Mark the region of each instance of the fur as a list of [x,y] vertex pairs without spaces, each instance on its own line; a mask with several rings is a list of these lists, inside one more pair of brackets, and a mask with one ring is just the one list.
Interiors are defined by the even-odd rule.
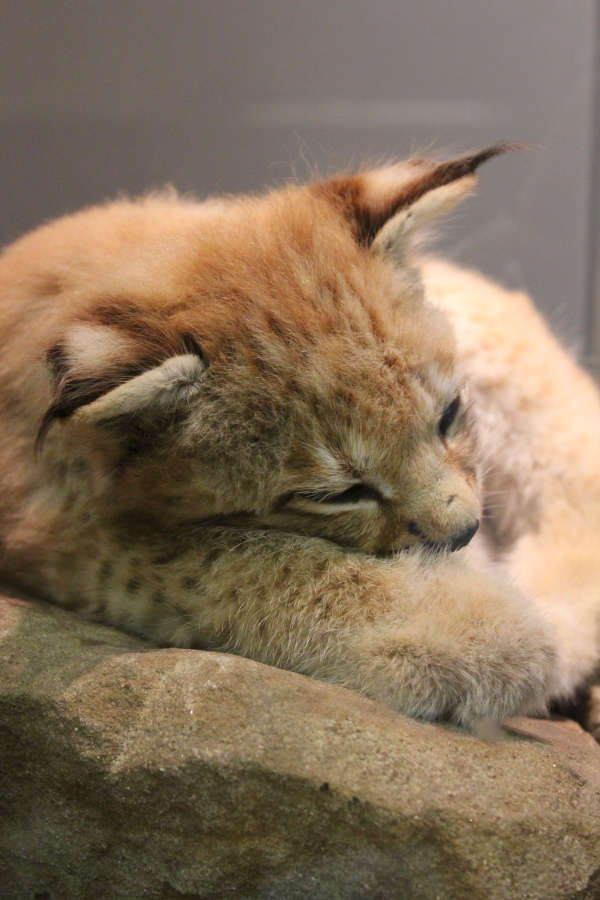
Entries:
[[413,255],[412,235],[468,194],[477,166],[505,148],[491,148],[445,164],[423,159],[256,196],[197,202],[169,192],[95,207],[43,226],[6,249],[0,259],[2,358],[0,362],[0,572],[5,581],[163,644],[226,650],[352,687],[414,716],[469,724],[478,719],[543,709],[550,699],[567,698],[593,673],[599,655],[600,571],[600,402],[594,385],[557,344],[526,295],[505,291],[475,273]]

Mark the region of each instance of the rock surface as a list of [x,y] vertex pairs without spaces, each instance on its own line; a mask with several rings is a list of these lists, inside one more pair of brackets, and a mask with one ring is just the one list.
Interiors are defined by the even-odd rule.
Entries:
[[456,730],[414,722],[354,693],[233,656],[189,650],[155,649],[143,642],[45,605],[4,597],[0,601],[0,894],[3,900],[234,898],[297,900],[449,898],[526,900],[600,897],[600,747],[570,721],[514,720],[503,740],[488,742]]

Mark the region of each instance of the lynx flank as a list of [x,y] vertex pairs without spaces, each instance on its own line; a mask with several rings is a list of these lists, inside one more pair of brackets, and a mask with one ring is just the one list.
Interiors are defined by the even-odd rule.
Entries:
[[412,716],[470,724],[479,718],[542,710],[552,698],[567,698],[594,671],[599,655],[600,577],[600,401],[593,384],[564,353],[523,294],[507,292],[471,272],[413,256],[411,236],[471,192],[477,166],[506,148],[497,147],[445,163],[421,159],[256,196],[195,202],[170,192],[96,207],[43,226],[5,250],[0,259],[2,358],[0,364],[0,573],[3,579],[80,612],[166,644],[225,650],[348,686]]

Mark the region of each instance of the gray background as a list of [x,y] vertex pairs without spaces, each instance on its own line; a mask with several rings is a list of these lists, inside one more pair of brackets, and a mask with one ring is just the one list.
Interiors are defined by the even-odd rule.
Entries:
[[530,143],[532,150],[487,165],[478,197],[456,214],[439,239],[439,248],[456,259],[476,265],[510,285],[527,287],[544,307],[556,329],[590,366],[600,347],[594,310],[598,286],[598,170],[597,12],[595,0],[419,0],[339,0],[219,0],[133,0],[67,3],[62,0],[4,1],[0,13],[0,170],[2,181],[0,240],[3,244],[40,221],[124,190],[133,193],[168,182],[200,194],[251,189],[316,170],[321,173],[369,158],[386,159],[430,147],[455,152],[502,140]]

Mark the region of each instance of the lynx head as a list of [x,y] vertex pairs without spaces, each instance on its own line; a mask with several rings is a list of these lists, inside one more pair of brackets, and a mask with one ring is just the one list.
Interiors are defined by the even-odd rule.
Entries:
[[[442,164],[422,159],[253,197],[195,204],[170,196],[116,204],[90,213],[109,234],[118,217],[121,239],[105,240],[93,277],[88,273],[63,330],[48,354],[56,392],[40,428],[42,438],[55,418],[64,422],[52,430],[53,440],[90,447],[104,460],[114,506],[172,523],[211,522],[236,527],[281,530],[319,537],[369,553],[385,554],[418,544],[455,550],[469,541],[478,525],[475,442],[466,388],[456,359],[452,332],[442,313],[428,305],[411,254],[411,237],[466,196],[476,183],[476,166],[507,148],[496,147]],[[123,250],[123,226],[129,235]]]

